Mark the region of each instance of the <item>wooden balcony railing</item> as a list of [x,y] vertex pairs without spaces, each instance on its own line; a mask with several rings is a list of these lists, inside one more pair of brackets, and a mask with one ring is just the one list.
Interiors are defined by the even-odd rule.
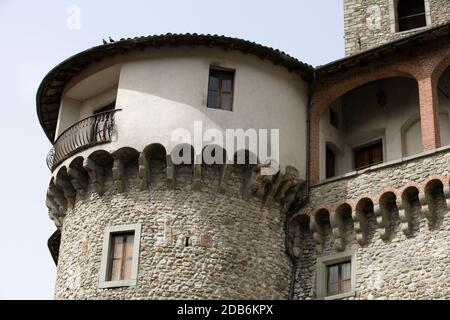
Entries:
[[67,129],[58,137],[47,156],[47,165],[51,171],[59,164],[66,159],[77,152],[95,145],[105,143],[111,142],[114,128],[114,118],[115,112],[121,109],[114,109],[114,110],[102,112],[86,118],[78,122]]

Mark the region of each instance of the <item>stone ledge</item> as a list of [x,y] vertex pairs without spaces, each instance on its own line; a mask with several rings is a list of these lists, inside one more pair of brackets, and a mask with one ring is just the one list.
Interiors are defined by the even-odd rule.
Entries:
[[352,171],[339,176],[320,181],[317,183],[311,185],[311,188],[313,188],[328,184],[328,183],[340,181],[356,177],[363,174],[368,173],[379,171],[391,167],[408,163],[417,160],[428,157],[447,152],[450,152],[450,145],[433,150],[424,152],[414,155],[400,158],[400,159],[388,161],[362,170]]

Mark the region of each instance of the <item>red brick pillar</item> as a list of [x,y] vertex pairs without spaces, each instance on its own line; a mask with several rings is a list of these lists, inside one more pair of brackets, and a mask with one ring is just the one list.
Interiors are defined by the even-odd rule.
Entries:
[[319,180],[320,160],[319,162],[320,147],[319,134],[320,130],[319,126],[320,118],[318,115],[317,111],[313,111],[311,117],[311,122],[310,135],[311,133],[310,142],[310,182],[313,183],[318,182]]
[[419,90],[420,110],[421,127],[422,137],[422,145],[423,151],[435,149],[440,147],[440,133],[439,129],[438,106],[437,86],[434,83],[431,77],[427,77],[418,81]]

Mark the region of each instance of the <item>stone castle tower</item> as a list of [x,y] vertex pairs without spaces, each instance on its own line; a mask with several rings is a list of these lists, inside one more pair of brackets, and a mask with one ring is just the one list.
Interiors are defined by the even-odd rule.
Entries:
[[345,40],[346,55],[350,55],[355,53],[373,48],[391,41],[396,40],[444,23],[450,21],[450,1],[444,0],[344,0]]
[[[46,161],[51,172],[46,199],[49,215],[57,229],[47,243],[58,270],[55,291],[56,299],[306,299],[449,299],[450,209],[450,31],[449,0],[344,0],[347,58],[314,68],[280,51],[245,40],[215,35],[173,34],[123,39],[106,43],[74,55],[51,70],[43,80],[37,92],[37,115],[52,146]],[[273,133],[275,138],[253,147],[250,137]],[[232,129],[231,139],[242,142],[231,146],[226,143]],[[269,151],[261,154],[261,145]]]

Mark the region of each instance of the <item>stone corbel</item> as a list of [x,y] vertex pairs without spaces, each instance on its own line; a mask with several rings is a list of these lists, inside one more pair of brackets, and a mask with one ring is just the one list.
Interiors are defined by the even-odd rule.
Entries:
[[281,183],[283,182],[284,178],[285,175],[280,172],[274,182],[270,190],[267,195],[265,202],[265,204],[267,207],[271,207],[272,204],[275,200],[275,196],[277,192],[280,187]]
[[444,186],[443,191],[445,197],[447,210],[450,210],[450,187],[448,186]]
[[72,208],[74,207],[76,195],[76,191],[71,183],[68,178],[57,176],[55,179],[55,185],[60,188],[62,189],[64,196],[65,197],[67,201],[67,205]]
[[148,190],[149,186],[149,171],[150,173],[149,163],[144,153],[141,153],[138,160],[138,172],[140,189],[141,191]]
[[103,194],[104,190],[104,168],[96,163],[95,161],[89,158],[85,158],[83,163],[83,167],[87,172],[92,183],[95,191],[100,195]]
[[195,191],[201,191],[202,182],[201,181],[201,164],[194,164],[193,169],[193,179],[192,190]]
[[363,246],[363,245],[367,244],[368,223],[366,215],[362,212],[355,210],[352,214],[352,218],[354,225],[354,230],[356,234],[356,239],[359,245]]
[[48,213],[49,217],[54,223],[57,228],[59,228],[62,226],[63,218],[58,205],[54,202],[53,198],[52,198],[47,195],[46,201],[46,205],[48,209]]
[[258,175],[255,182],[255,195],[259,198],[265,200],[266,197],[268,193],[268,189],[270,192],[270,190],[272,183],[273,176],[264,175]]
[[331,226],[334,239],[334,246],[337,251],[344,251],[345,249],[345,226],[341,216],[335,212],[333,212],[330,216],[330,226]]
[[228,182],[231,172],[233,168],[233,164],[231,163],[226,163],[222,165],[222,170],[219,185],[219,191],[222,195],[223,194],[227,193],[228,189]]
[[313,238],[315,242],[315,248],[317,253],[320,254],[323,252],[323,245],[324,241],[323,236],[323,231],[320,225],[317,221],[315,215],[311,215],[310,220],[310,226],[309,224],[310,229],[313,234]]
[[58,212],[61,214],[67,210],[67,200],[64,195],[64,194],[61,190],[56,187],[53,181],[51,181],[47,193],[47,198],[51,199],[56,205],[58,208]]
[[113,164],[112,173],[114,184],[115,187],[118,193],[121,193],[125,191],[126,171],[126,170],[125,166],[123,162],[120,158],[115,158]]
[[397,205],[401,224],[401,228],[403,232],[406,236],[410,236],[412,234],[413,230],[413,224],[412,209],[411,204],[405,199],[400,200],[397,200]]
[[253,195],[255,188],[256,179],[258,174],[257,174],[256,170],[258,169],[257,166],[250,166],[250,168],[248,168],[248,172],[244,172],[244,184],[242,192],[242,195],[243,199],[248,199]]
[[275,200],[279,202],[284,202],[284,200],[287,195],[288,190],[298,185],[300,181],[299,180],[299,176],[298,172],[295,168],[291,166],[287,166],[286,168],[286,172],[284,176],[283,180],[279,188],[275,197]]
[[301,182],[298,183],[287,190],[283,199],[282,198],[282,202],[286,210],[291,206],[291,204],[295,202],[298,194],[302,187],[303,183]]
[[374,205],[374,212],[379,230],[380,230],[380,236],[382,240],[388,240],[390,235],[389,234],[389,223],[390,223],[389,219],[389,215],[386,208],[379,204],[375,204],[377,205]]
[[175,167],[172,161],[171,155],[167,155],[166,158],[166,166],[167,164],[166,170],[167,184],[169,188],[175,188],[176,180],[176,176]]
[[424,215],[431,224],[433,221],[433,217],[429,203],[428,198],[425,192],[420,192],[418,196],[419,197],[419,201],[421,206],[421,210]]
[[88,177],[85,171],[80,170],[75,168],[70,167],[67,169],[67,173],[70,179],[73,186],[79,194],[80,196],[84,197],[87,191],[88,187]]
[[289,251],[292,257],[294,257],[296,259],[300,258],[301,254],[301,245],[300,230],[297,226],[292,232],[290,236],[289,247]]

